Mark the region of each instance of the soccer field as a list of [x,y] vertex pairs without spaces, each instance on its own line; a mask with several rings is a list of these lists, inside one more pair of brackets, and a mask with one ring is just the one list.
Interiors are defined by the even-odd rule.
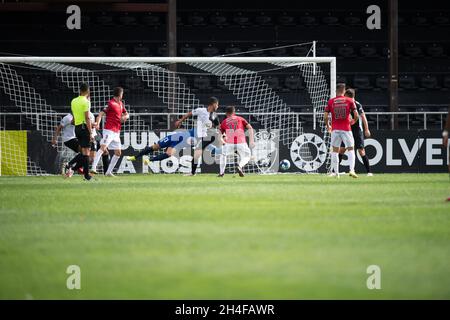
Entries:
[[[213,174],[188,177],[178,175],[123,175],[116,178],[100,177],[92,183],[85,183],[78,175],[67,181],[59,177],[0,177],[0,298],[33,299],[131,298],[136,299],[329,299],[450,298],[450,204],[443,200],[450,194],[448,174],[380,174],[371,178],[363,176],[356,180],[345,176],[339,180],[321,175],[278,175],[216,178]],[[66,267],[77,264],[81,269],[81,290],[67,290],[66,285]],[[368,265],[378,265],[381,269],[381,290],[369,290],[366,285]]]

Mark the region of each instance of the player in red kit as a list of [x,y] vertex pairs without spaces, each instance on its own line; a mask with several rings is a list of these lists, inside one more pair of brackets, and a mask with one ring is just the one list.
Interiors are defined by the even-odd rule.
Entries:
[[[359,116],[353,99],[344,96],[345,91],[346,89],[345,84],[338,84],[336,90],[336,97],[329,100],[326,109],[325,107],[324,120],[328,131],[331,132],[331,144],[332,148],[331,159],[331,168],[335,175],[339,178],[339,163],[338,156],[341,143],[343,142],[345,146],[350,164],[350,170],[349,175],[354,178],[358,177],[354,171],[355,163],[354,140],[350,126],[358,120]],[[329,121],[329,115],[331,112],[331,127]],[[353,114],[353,119],[351,118],[351,114]]]
[[99,128],[102,117],[106,115],[105,125],[103,131],[103,137],[100,143],[100,148],[92,164],[92,172],[96,174],[96,169],[101,156],[106,149],[114,150],[114,155],[111,160],[108,169],[105,174],[107,176],[114,176],[112,172],[117,162],[121,155],[121,148],[120,133],[122,122],[126,121],[129,117],[129,115],[122,101],[124,88],[116,87],[113,92],[114,96],[108,103],[107,107],[98,114],[96,121],[96,127]]
[[245,130],[249,130],[249,139],[250,147],[254,148],[254,135],[252,126],[243,118],[235,114],[235,106],[230,106],[226,108],[226,118],[221,122],[220,130],[224,136],[224,141],[225,143],[222,148],[222,152],[220,155],[220,172],[219,177],[223,177],[225,172],[227,156],[237,152],[240,158],[237,170],[240,176],[244,178],[243,168],[250,160],[251,153],[246,141]]

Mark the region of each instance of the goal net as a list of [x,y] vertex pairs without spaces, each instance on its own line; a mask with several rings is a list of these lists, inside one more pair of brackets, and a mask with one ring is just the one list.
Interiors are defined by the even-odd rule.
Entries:
[[[219,99],[219,119],[223,119],[224,106],[235,105],[238,113],[249,121],[255,129],[255,146],[252,150],[251,161],[243,170],[250,173],[273,173],[278,171],[279,155],[279,145],[289,148],[292,157],[298,156],[303,162],[305,167],[299,166],[299,172],[315,172],[314,161],[327,164],[326,156],[313,149],[311,143],[299,143],[298,138],[305,134],[305,128],[319,132],[328,150],[329,138],[323,124],[323,112],[327,101],[334,93],[336,78],[335,57],[261,57],[233,56],[229,57],[113,57],[0,57],[0,131],[1,175],[34,175],[58,173],[62,164],[73,157],[74,153],[63,145],[60,138],[55,148],[51,143],[54,132],[64,115],[70,112],[70,102],[77,94],[81,83],[89,83],[91,90],[91,112],[97,115],[112,97],[113,88],[117,86],[125,87],[124,101],[131,118],[122,127],[121,138],[124,155],[134,153],[153,143],[174,131],[174,121],[183,114],[206,105],[208,97],[214,96]],[[189,172],[188,158],[180,159],[182,153],[161,162],[138,168],[123,157],[116,168],[116,172]],[[238,154],[231,154],[227,162],[227,172],[234,172],[239,159]],[[200,163],[200,171],[206,171],[206,166],[218,164],[218,156]],[[192,118],[182,124],[184,129],[194,128],[196,119]],[[188,157],[191,150],[182,150],[183,156]],[[311,114],[303,119],[302,112]]]

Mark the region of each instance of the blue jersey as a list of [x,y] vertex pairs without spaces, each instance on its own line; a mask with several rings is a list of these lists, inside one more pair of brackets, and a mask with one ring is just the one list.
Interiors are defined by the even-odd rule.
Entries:
[[174,148],[176,147],[177,151],[185,148],[190,147],[195,143],[194,138],[195,140],[195,134],[194,129],[190,129],[192,130],[184,131],[178,131],[170,135],[169,135],[162,139],[157,142],[161,149],[164,149],[169,147]]

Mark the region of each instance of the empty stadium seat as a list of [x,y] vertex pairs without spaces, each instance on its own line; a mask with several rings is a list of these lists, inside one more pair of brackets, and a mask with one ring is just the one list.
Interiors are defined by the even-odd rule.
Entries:
[[329,12],[321,19],[322,23],[327,25],[334,26],[339,24],[339,18],[332,13],[333,12]]
[[310,49],[309,46],[297,46],[292,49],[292,54],[296,56],[307,56],[308,53]]
[[151,56],[150,49],[142,44],[138,44],[133,47],[133,54],[136,56],[144,57],[146,56]]
[[277,48],[270,50],[270,55],[275,56],[285,56],[287,55],[287,51],[286,48]]
[[369,76],[365,75],[356,75],[353,80],[353,86],[358,89],[372,89],[373,87],[371,84],[371,82]]
[[337,51],[338,55],[343,57],[345,58],[349,58],[356,57],[355,50],[352,45],[344,44],[342,46],[338,47]]
[[229,46],[225,48],[225,53],[226,55],[235,54],[242,52],[241,48],[237,47],[233,44],[230,44]]
[[135,25],[136,23],[136,17],[128,14],[126,11],[125,13],[118,18],[118,21],[123,25],[128,26]]
[[197,55],[196,48],[192,47],[188,44],[184,44],[180,49],[180,54],[181,56],[190,57],[195,56]]
[[240,26],[247,26],[251,25],[251,21],[249,17],[245,14],[241,12],[238,12],[238,13],[234,15],[233,20],[234,23]]
[[248,54],[251,56],[256,57],[261,56],[265,56],[265,51],[261,51],[263,48],[258,45],[254,44],[247,50],[250,51],[254,51]]
[[203,76],[198,76],[194,78],[194,82],[193,85],[194,89],[202,90],[202,91],[211,89],[211,82],[209,77]]
[[218,26],[224,26],[228,25],[227,18],[226,16],[219,12],[214,12],[216,13],[212,14],[209,20],[211,24]]
[[88,51],[88,55],[93,56],[103,56],[105,55],[105,51],[104,48],[94,43],[94,44],[88,46],[87,53]]
[[219,54],[219,49],[213,45],[211,44],[207,45],[209,46],[203,48],[202,50],[202,54],[205,56],[211,57],[214,56],[218,56]]
[[361,18],[357,15],[355,15],[355,14],[351,12],[347,14],[344,19],[344,22],[348,25],[354,26],[355,25],[361,25],[362,23],[362,22]]
[[126,56],[127,54],[127,48],[119,44],[115,44],[110,50],[110,54],[113,56],[118,56],[118,57],[122,56]]
[[99,16],[98,16],[96,20],[98,24],[105,26],[113,25],[113,17],[110,15],[104,12]]
[[438,80],[436,76],[428,75],[426,76],[421,78],[420,81],[420,85],[422,88],[429,89],[438,89]]
[[389,86],[389,82],[388,77],[387,77],[383,75],[382,76],[378,76],[375,81],[375,84],[376,88],[383,89],[388,89]]
[[291,75],[287,77],[284,82],[285,87],[291,90],[298,90],[303,88],[303,86],[301,78],[298,76]]
[[332,50],[331,48],[326,46],[322,44],[316,48],[316,55],[319,56],[323,56],[325,57],[332,56]]
[[399,88],[404,89],[415,89],[417,88],[415,79],[413,76],[409,76],[405,75],[406,76],[401,76],[399,80]]
[[414,58],[423,57],[423,53],[422,49],[414,44],[409,44],[411,45],[406,46],[404,50],[405,55]]
[[259,15],[256,16],[254,20],[257,24],[262,25],[268,25],[272,24],[272,18],[264,13],[265,12],[260,12]]
[[377,50],[377,49],[374,45],[366,44],[360,48],[359,52],[362,57],[369,58],[378,57]]
[[436,57],[443,57],[445,54],[444,47],[438,44],[434,43],[430,46],[427,46],[427,47],[426,51],[429,56]]
[[317,21],[315,17],[311,15],[309,15],[311,14],[307,12],[299,18],[299,22],[303,25],[308,26],[313,26],[317,24]]
[[278,77],[272,76],[268,76],[264,78],[265,82],[273,89],[276,90],[280,89],[279,81]]
[[163,44],[163,45],[158,47],[157,50],[158,55],[161,56],[166,56],[168,55],[168,51],[167,44]]
[[295,23],[295,18],[291,15],[286,12],[284,12],[279,16],[278,16],[277,20],[278,24],[286,26],[290,25],[294,25]]
[[426,17],[421,14],[418,13],[413,17],[411,19],[412,24],[419,26],[424,26],[429,25],[428,20]]
[[205,18],[197,13],[194,13],[190,15],[187,20],[190,25],[197,26],[202,26],[206,24],[205,22]]
[[440,26],[446,26],[450,25],[450,17],[441,12],[433,18],[433,23]]
[[161,22],[162,24],[160,16],[153,14],[149,12],[144,15],[141,20],[144,25],[151,26],[160,26]]

